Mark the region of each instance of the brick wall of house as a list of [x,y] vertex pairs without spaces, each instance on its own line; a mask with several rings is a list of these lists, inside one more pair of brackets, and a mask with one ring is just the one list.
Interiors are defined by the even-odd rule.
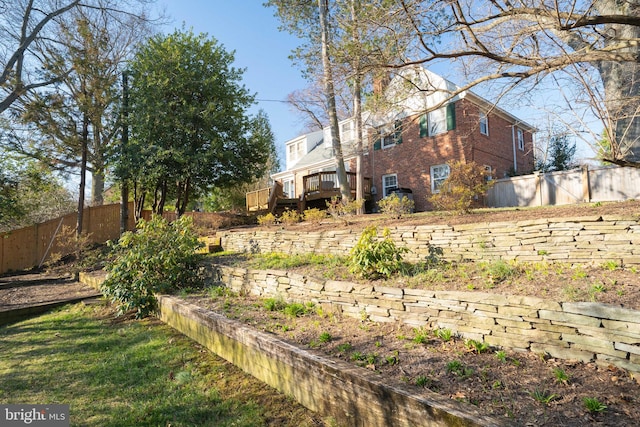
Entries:
[[[412,189],[417,212],[432,209],[427,199],[431,194],[431,166],[445,164],[450,160],[474,161],[479,164],[491,166],[495,178],[503,178],[514,166],[512,128],[508,121],[494,113],[489,113],[489,136],[482,135],[478,127],[479,107],[464,98],[456,103],[456,129],[438,135],[427,137],[420,137],[419,127],[420,115],[408,118],[403,121],[402,144],[376,150],[370,149],[364,160],[364,175],[373,178],[373,184],[377,189],[376,201],[383,197],[383,187],[382,176],[389,174],[397,174],[398,187]],[[525,150],[519,150],[516,142],[516,156],[519,174],[533,171],[533,146],[531,133],[525,132]],[[355,164],[351,164],[351,170],[355,170]]]

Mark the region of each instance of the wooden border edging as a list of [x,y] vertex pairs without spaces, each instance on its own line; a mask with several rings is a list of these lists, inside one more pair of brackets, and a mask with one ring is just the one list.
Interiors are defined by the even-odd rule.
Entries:
[[464,408],[456,402],[433,393],[427,398],[414,394],[407,388],[400,386],[390,387],[382,383],[376,374],[343,361],[326,358],[282,341],[268,334],[260,332],[241,323],[171,296],[158,296],[159,309],[158,317],[164,322],[255,377],[282,392],[295,398],[299,403],[323,416],[331,417],[341,425],[374,427],[401,426],[501,426],[505,425],[497,420],[483,415],[471,408]]
[[79,297],[75,297],[50,303],[44,303],[20,308],[3,311],[0,311],[0,325],[4,325],[10,323],[21,320],[32,315],[41,314],[58,307],[68,304],[74,303],[93,298],[100,297],[102,293],[95,293],[95,294]]

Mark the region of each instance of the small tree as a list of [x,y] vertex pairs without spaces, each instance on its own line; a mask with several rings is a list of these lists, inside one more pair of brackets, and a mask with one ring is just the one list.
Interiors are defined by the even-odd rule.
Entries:
[[481,196],[491,187],[492,183],[488,178],[485,168],[473,162],[467,163],[460,161],[449,162],[450,173],[449,177],[445,180],[437,193],[427,199],[439,210],[449,210],[460,214],[467,213],[471,210],[474,203]]

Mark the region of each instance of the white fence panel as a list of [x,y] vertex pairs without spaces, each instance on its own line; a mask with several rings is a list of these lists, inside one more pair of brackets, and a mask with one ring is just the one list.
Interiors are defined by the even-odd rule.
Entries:
[[620,201],[632,199],[640,199],[640,169],[628,167],[613,167],[586,168],[569,171],[555,172],[543,174],[539,173],[523,176],[496,180],[493,186],[488,192],[486,199],[486,205],[490,207],[526,207],[552,205],[562,205],[586,202],[611,201]]
[[590,185],[591,201],[616,201],[634,199],[640,199],[640,169],[627,167],[615,168],[602,168],[589,170],[589,181]]

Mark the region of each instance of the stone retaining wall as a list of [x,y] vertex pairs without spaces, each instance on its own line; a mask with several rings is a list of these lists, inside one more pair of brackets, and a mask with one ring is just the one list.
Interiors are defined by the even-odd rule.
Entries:
[[531,297],[498,295],[476,292],[435,291],[381,287],[329,280],[325,281],[279,270],[251,270],[219,266],[220,280],[232,290],[265,297],[279,296],[288,301],[314,302],[327,310],[333,310],[357,318],[367,317],[376,322],[400,322],[418,327],[423,326],[433,329],[446,328],[464,337],[485,342],[493,346],[516,350],[547,354],[553,357],[615,366],[635,372],[640,372],[640,312],[604,304],[583,302],[562,303]]
[[[404,259],[415,261],[428,257],[430,246],[443,249],[443,258],[451,261],[493,259],[528,261],[559,261],[573,263],[585,263],[612,260],[622,265],[640,265],[640,221],[636,218],[593,216],[568,219],[548,219],[512,222],[467,224],[459,225],[420,225],[391,227],[391,236],[396,243],[411,250]],[[360,237],[361,230],[342,229],[319,232],[299,232],[293,225],[289,230],[260,228],[224,231],[217,233],[223,249],[236,252],[329,253],[346,256]]]

